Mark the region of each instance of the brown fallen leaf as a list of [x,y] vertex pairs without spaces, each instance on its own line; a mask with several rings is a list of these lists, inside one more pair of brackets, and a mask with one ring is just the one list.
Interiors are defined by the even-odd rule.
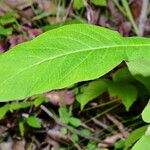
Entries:
[[[122,135],[127,135],[125,137],[129,136],[128,135],[128,131],[123,132],[125,133],[121,133],[108,137],[103,141],[101,142],[103,143],[99,143],[98,146],[102,148],[105,148],[110,146],[114,146],[114,144],[115,144],[117,140],[124,139],[124,136]],[[105,143],[106,143],[106,144],[105,145]],[[107,145],[107,143],[108,143],[108,144]]]
[[25,38],[24,39],[22,35],[11,35],[7,37],[8,41],[10,44],[9,49],[10,49],[18,44],[19,44],[26,41]]
[[54,105],[59,105],[57,106],[65,105],[69,105],[73,103],[75,99],[74,96],[73,92],[69,91],[65,89],[65,90],[56,91],[52,91],[45,94],[45,97],[49,99],[50,102]]
[[132,28],[131,23],[129,21],[125,21],[121,23],[118,25],[118,30],[122,35],[126,37],[130,35],[129,34]]
[[13,146],[12,147],[13,150],[25,150],[25,140],[20,140],[22,141],[18,141],[14,142]]
[[35,28],[23,27],[28,34],[29,39],[32,39],[39,35],[43,33],[43,31],[41,29]]

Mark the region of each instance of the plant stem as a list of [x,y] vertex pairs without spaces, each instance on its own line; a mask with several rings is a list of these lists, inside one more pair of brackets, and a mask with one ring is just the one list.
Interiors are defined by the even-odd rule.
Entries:
[[113,0],[113,1],[120,11],[124,16],[128,16],[127,15],[125,11],[119,3],[118,0]]
[[93,117],[83,123],[87,123],[93,120],[94,119],[95,119],[107,113],[108,112],[109,112],[114,109],[118,107],[120,104],[113,106],[105,111],[103,111],[103,112],[99,114],[94,117]]
[[131,23],[133,27],[136,34],[139,35],[139,31],[137,26],[135,22],[132,14],[128,3],[127,0],[123,0],[121,1],[123,5],[125,10],[126,10],[127,16]]
[[109,101],[105,103],[95,106],[82,110],[82,112],[87,111],[101,107],[111,104],[120,100],[117,99],[115,100]]
[[65,124],[59,120],[60,119],[56,117],[58,116],[56,116],[49,111],[51,110],[49,110],[43,105],[41,105],[40,108],[49,116],[53,119],[54,119],[56,123],[67,128],[67,129],[73,133],[75,133],[81,137],[82,137],[89,140],[94,141],[98,141],[96,138],[85,135],[81,133],[81,132],[74,128]]

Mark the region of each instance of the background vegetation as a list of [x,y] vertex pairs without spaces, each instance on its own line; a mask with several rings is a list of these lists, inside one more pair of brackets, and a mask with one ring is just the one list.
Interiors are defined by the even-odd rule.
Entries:
[[[68,150],[79,149],[88,150],[131,149],[135,150],[150,149],[150,141],[148,124],[150,120],[149,116],[150,106],[148,102],[150,95],[149,93],[150,89],[150,60],[149,62],[150,54],[150,42],[149,38],[150,34],[150,5],[148,0],[92,0],[88,1],[76,0],[44,0],[31,0],[26,1],[8,0],[0,0],[0,49],[1,53],[9,52],[0,56],[0,78],[1,83],[0,98],[0,149],[5,150],[16,149],[20,150],[25,149],[41,149],[46,150],[51,149]],[[99,45],[99,43],[93,42],[86,37],[81,37],[79,30],[99,41],[108,46],[114,44],[106,40],[101,40],[102,36],[111,40],[116,40],[119,44],[123,43],[127,45],[128,52],[126,52],[128,58],[122,57],[113,51],[108,51],[107,55],[109,59],[99,60],[95,61],[91,59],[91,66],[88,70],[87,76],[95,72],[97,63],[105,62],[98,75],[87,79],[94,79],[98,76],[102,76],[95,80],[85,81],[79,71],[76,75],[72,74],[71,76],[75,76],[75,81],[83,81],[77,83],[71,82],[72,78],[68,76],[64,85],[60,82],[59,86],[68,86],[62,89],[51,91],[37,95],[32,93],[26,96],[21,91],[25,92],[26,84],[22,83],[22,87],[18,87],[18,83],[26,79],[18,80],[13,79],[3,84],[3,81],[9,76],[13,76],[14,71],[13,66],[21,68],[26,60],[26,58],[31,51],[35,54],[41,47],[60,44],[56,36],[67,36],[72,35],[82,42],[85,40],[85,44],[95,44]],[[27,79],[35,82],[37,76],[42,75],[46,77],[50,76],[43,71],[38,73],[33,77]],[[66,47],[76,47],[67,39],[63,41]],[[89,26],[86,24],[92,24],[110,29],[108,30],[102,28]],[[32,41],[32,39],[46,31],[50,31],[36,39]],[[136,38],[123,38],[117,33],[110,30],[118,31],[124,37],[134,37]],[[45,88],[50,84],[45,82],[39,86]],[[26,41],[30,41],[15,48],[14,46]],[[46,43],[52,37],[56,37],[57,41],[53,40]],[[133,50],[130,46],[134,44],[138,46]],[[55,79],[51,78],[51,83],[55,83]],[[92,32],[99,32],[99,37]],[[64,25],[79,24],[81,25],[66,26]],[[146,37],[148,38],[137,38],[135,36]],[[18,53],[19,51],[24,50],[24,53]],[[67,67],[67,63],[68,59],[64,68]],[[27,97],[21,101],[18,100]],[[7,100],[16,100],[12,102]],[[129,60],[135,59],[134,62]],[[11,48],[13,52],[9,51]],[[69,83],[76,83],[70,85]],[[80,75],[78,80],[78,74]]]

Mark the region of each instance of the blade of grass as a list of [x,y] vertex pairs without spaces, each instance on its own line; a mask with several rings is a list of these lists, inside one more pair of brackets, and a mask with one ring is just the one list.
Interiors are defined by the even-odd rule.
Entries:
[[136,34],[139,35],[139,30],[134,20],[133,16],[131,12],[131,10],[127,1],[128,0],[123,0],[121,1],[124,8],[127,14],[127,16],[131,23],[133,27]]
[[97,115],[93,117],[88,120],[87,120],[83,123],[87,123],[91,121],[96,118],[100,117],[105,114],[111,111],[119,106],[120,106],[120,104],[116,104],[118,105],[115,105],[110,108],[109,108],[101,113],[100,113]]
[[118,101],[121,101],[117,99],[115,100],[106,102],[99,105],[94,106],[89,108],[84,109],[80,112],[83,112],[95,109],[101,107],[114,103]]
[[113,0],[114,4],[117,6],[121,13],[125,16],[127,16],[126,12],[125,11],[119,3],[119,1],[117,0]]

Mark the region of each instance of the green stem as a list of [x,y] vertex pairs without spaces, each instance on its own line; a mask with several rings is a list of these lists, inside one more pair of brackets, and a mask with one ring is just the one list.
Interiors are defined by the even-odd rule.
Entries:
[[132,14],[128,3],[127,0],[123,0],[121,1],[123,5],[125,10],[126,10],[127,16],[131,23],[133,27],[136,34],[139,35],[139,30],[136,23],[135,22]]
[[118,0],[113,0],[113,1],[120,11],[124,16],[128,16],[127,15],[125,11],[119,3]]
[[108,112],[109,112],[114,109],[118,107],[120,104],[113,106],[105,111],[103,111],[103,112],[99,114],[94,117],[93,117],[83,123],[87,123],[91,121],[93,121],[91,120],[99,117],[107,113]]
[[101,107],[106,106],[108,105],[116,102],[120,100],[117,99],[116,100],[110,101],[107,102],[102,104],[91,107],[86,109],[82,110],[82,112],[87,111]]

